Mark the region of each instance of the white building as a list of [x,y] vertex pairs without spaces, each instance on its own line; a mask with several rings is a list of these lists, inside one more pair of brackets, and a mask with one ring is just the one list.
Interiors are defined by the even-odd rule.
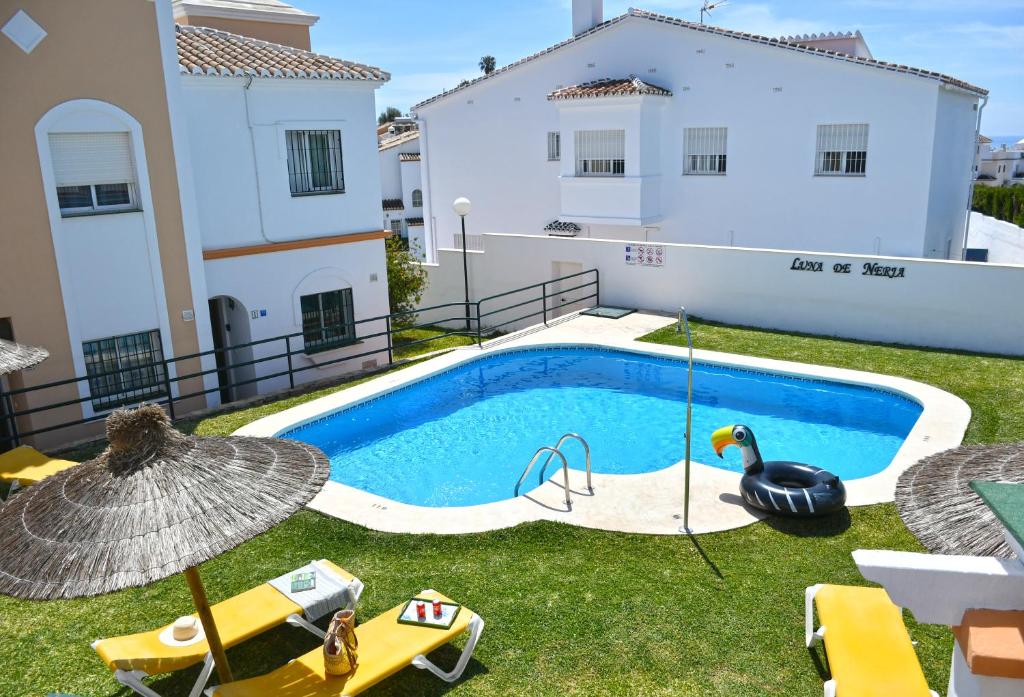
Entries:
[[[380,331],[384,325],[352,325],[358,320],[385,315],[389,312],[383,232],[380,217],[381,192],[375,125],[375,89],[390,77],[379,69],[200,26],[179,25],[176,29],[184,113],[195,189],[214,346],[232,346],[302,332],[306,353],[291,360],[294,368],[330,363],[329,369],[304,371],[295,379],[306,381],[383,362],[382,356],[344,365],[335,362],[352,351],[358,336]],[[284,346],[276,341],[231,351],[235,364],[280,354]],[[288,377],[224,389],[223,397],[233,399],[288,386]],[[288,369],[276,362],[239,367],[232,376],[236,382]],[[379,338],[357,345],[362,353],[384,342]],[[256,75],[236,74],[235,67],[241,63]],[[217,0],[218,17],[226,14],[223,0]],[[247,18],[253,15],[252,3],[244,3]]]
[[[459,226],[450,202],[463,195],[474,203],[468,225],[472,233],[569,234],[606,238],[948,258],[960,258],[968,207],[979,106],[986,91],[954,78],[874,60],[859,33],[771,39],[636,10],[602,22],[601,0],[573,0],[573,37],[413,107],[420,124],[427,232],[431,247],[450,247]],[[906,161],[915,161],[927,176],[907,176]]]
[[[287,386],[292,382],[310,381],[387,362],[386,339],[366,336],[382,331],[385,321],[358,324],[359,320],[388,314],[388,298],[376,132],[375,90],[390,77],[377,68],[307,52],[310,26],[317,18],[277,0],[111,0],[101,3],[54,3],[47,0],[23,0],[0,28],[0,62],[19,68],[5,71],[0,86],[5,101],[0,117],[5,132],[25,136],[5,141],[3,198],[12,218],[0,245],[0,335],[48,347],[51,357],[46,366],[7,382],[14,388],[78,378],[18,399],[27,412],[12,420],[0,413],[0,449],[9,423],[17,421],[19,432],[64,442],[88,435],[86,428],[57,430],[64,424],[102,418],[114,407],[175,397],[176,414]],[[224,368],[224,353],[237,364],[274,356],[270,361]]]
[[1024,139],[1009,147],[1005,145],[995,149],[991,148],[991,140],[986,138],[987,143],[979,143],[979,155],[976,184],[995,187],[1004,186],[1024,185]]
[[426,253],[426,243],[424,234],[423,197],[421,181],[421,159],[419,133],[415,122],[407,118],[400,118],[385,126],[379,136],[379,163],[381,175],[383,226],[393,234],[406,240],[411,250],[422,259]]

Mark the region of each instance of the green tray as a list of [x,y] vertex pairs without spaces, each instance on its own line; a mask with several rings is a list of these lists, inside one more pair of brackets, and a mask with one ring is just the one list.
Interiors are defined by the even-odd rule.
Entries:
[[[461,609],[461,605],[442,601],[442,618],[434,618],[432,604],[434,599],[417,597],[410,600],[403,608],[399,615],[397,623],[446,630],[451,628]],[[416,615],[415,603],[424,602],[427,607],[426,620],[419,620]]]

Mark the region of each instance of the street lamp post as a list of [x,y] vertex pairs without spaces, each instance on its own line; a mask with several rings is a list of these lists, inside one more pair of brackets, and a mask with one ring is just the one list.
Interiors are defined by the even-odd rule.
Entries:
[[471,330],[471,324],[469,304],[468,263],[466,239],[466,234],[465,217],[470,213],[472,206],[468,198],[464,197],[459,197],[453,203],[453,210],[461,218],[462,248],[464,275],[465,303],[466,328],[467,332]]

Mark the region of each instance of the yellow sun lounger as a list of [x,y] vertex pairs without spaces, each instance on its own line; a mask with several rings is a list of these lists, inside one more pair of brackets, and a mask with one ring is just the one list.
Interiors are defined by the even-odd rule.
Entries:
[[[161,635],[168,631],[168,625],[148,632],[97,640],[91,645],[102,660],[115,674],[116,680],[144,697],[161,697],[141,681],[147,676],[184,669],[200,663],[204,664],[189,697],[199,697],[208,681],[214,667],[208,644],[203,637],[188,645],[169,645]],[[228,649],[283,623],[303,628],[322,638],[326,634],[302,616],[302,608],[267,582],[252,589],[213,605],[211,609],[224,646]],[[319,563],[348,582],[346,608],[353,609],[365,587],[359,579],[327,560],[322,559]]]
[[11,450],[0,454],[0,481],[10,484],[9,494],[14,492],[20,487],[32,485],[46,478],[71,467],[79,463],[66,460],[52,458],[29,446],[22,445]]
[[[446,630],[398,623],[397,619],[405,607],[404,603],[356,627],[358,641],[358,667],[351,676],[344,678],[325,675],[322,648],[318,648],[265,675],[207,689],[206,694],[212,697],[349,697],[357,695],[410,665],[427,670],[446,682],[453,682],[459,679],[467,666],[484,627],[483,619],[463,606],[450,629]],[[427,659],[425,655],[468,630],[470,636],[454,669],[447,673]],[[426,590],[417,597],[436,598],[446,602],[453,602],[435,591]]]
[[[832,678],[824,684],[824,697],[939,697],[929,689],[902,617],[902,610],[892,602],[884,589],[875,588],[819,584],[806,588],[805,643],[810,649],[823,640]],[[816,605],[821,625],[818,629],[814,629],[814,609]]]

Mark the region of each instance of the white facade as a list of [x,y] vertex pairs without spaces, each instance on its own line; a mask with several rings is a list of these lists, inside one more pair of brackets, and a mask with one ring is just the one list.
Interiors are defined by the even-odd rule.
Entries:
[[[206,291],[219,310],[212,310],[214,329],[225,347],[303,332],[301,296],[351,288],[355,321],[388,314],[386,265],[383,239],[348,242],[344,236],[380,232],[381,183],[375,127],[374,81],[274,80],[184,75],[181,82],[205,263]],[[293,195],[289,181],[289,131],[339,132],[344,191]],[[293,368],[306,368],[387,345],[382,337],[354,345],[293,358]],[[305,370],[295,376],[299,383],[386,362],[386,354]],[[285,342],[275,341],[240,350],[231,356],[237,362],[284,353]],[[289,386],[287,375],[237,388],[228,398],[240,398]],[[288,370],[283,358],[231,376],[237,381]],[[357,336],[382,331],[382,322],[356,326]],[[264,249],[255,253],[234,254],[238,248]],[[303,347],[301,337],[291,341],[293,350]],[[314,241],[326,238],[333,240],[325,245]]]
[[[464,195],[474,203],[467,225],[471,233],[541,234],[555,220],[580,224],[581,236],[959,259],[967,213],[980,92],[932,78],[836,57],[798,46],[744,39],[715,29],[631,11],[563,44],[415,107],[421,130],[428,238],[434,247],[451,247],[460,222],[451,210],[451,201]],[[818,126],[866,126],[866,168],[861,176],[816,176]],[[625,130],[624,173],[616,177],[576,177],[574,157],[575,131]],[[725,128],[727,135],[727,171],[722,175],[683,174],[685,130],[689,128]],[[568,86],[633,76],[672,93],[550,100],[548,94]],[[547,159],[548,132],[560,132],[561,161]],[[906,176],[908,159],[929,176]]]
[[995,150],[988,144],[979,144],[979,157],[976,183],[985,186],[1003,186],[1024,185],[1024,143],[1018,143],[1011,147],[1003,146]]
[[421,158],[419,132],[414,129],[394,134],[386,134],[379,142],[379,162],[381,178],[384,229],[400,236],[408,241],[410,248],[421,258],[425,258],[426,252],[423,218],[423,193],[421,179]]

